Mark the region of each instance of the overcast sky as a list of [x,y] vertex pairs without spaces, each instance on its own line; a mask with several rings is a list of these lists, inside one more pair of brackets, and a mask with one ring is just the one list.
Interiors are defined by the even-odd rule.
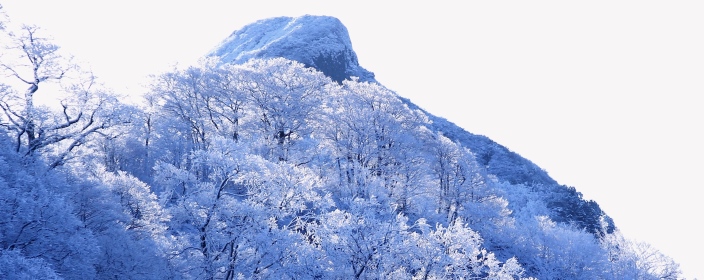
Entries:
[[3,4],[12,21],[38,24],[63,47],[92,68],[96,74],[117,91],[140,91],[146,75],[159,73],[177,62],[182,65],[192,64],[235,30],[257,20],[276,16],[325,15],[338,17],[348,29],[361,65],[376,74],[378,81],[432,113],[446,118],[471,132],[487,136],[539,165],[560,183],[576,187],[586,198],[596,200],[628,238],[648,242],[680,263],[687,276],[704,278],[701,255],[704,251],[704,208],[701,197],[704,151],[702,96],[704,85],[704,6],[701,1],[578,1],[476,1],[435,1],[424,4],[386,1],[247,1],[169,1],[9,0]]

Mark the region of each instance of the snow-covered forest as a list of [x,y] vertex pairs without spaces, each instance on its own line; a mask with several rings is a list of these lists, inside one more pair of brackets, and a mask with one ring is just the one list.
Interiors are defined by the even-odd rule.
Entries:
[[[648,244],[632,241],[621,235],[604,214],[575,213],[563,199],[576,190],[560,185],[560,189],[499,178],[496,173],[508,168],[495,161],[491,167],[468,146],[439,131],[432,117],[380,84],[353,79],[338,82],[298,62],[282,58],[254,59],[235,65],[212,59],[165,73],[156,73],[142,105],[124,102],[124,96],[101,85],[100,80],[71,61],[41,28],[32,25],[15,28],[3,23],[0,92],[0,279],[679,279],[679,265]],[[598,228],[577,222],[591,218],[602,218]]]

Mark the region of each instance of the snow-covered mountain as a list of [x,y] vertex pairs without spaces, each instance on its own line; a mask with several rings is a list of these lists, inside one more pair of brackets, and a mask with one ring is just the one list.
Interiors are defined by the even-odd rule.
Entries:
[[226,39],[213,51],[208,55],[219,57],[222,62],[240,64],[254,58],[265,58],[282,57],[300,62],[309,67],[314,67],[334,80],[339,82],[354,76],[359,77],[360,81],[374,81],[374,74],[359,66],[356,54],[353,50],[347,29],[337,18],[325,16],[304,16],[295,18],[287,17],[280,17],[262,20],[236,31]]
[[[260,20],[234,32],[212,51],[207,56],[218,57],[222,63],[242,64],[253,58],[269,58],[282,57],[300,62],[309,67],[313,67],[338,82],[356,77],[361,81],[378,83],[374,78],[374,74],[360,66],[346,28],[336,17],[306,15],[299,17],[279,17]],[[607,232],[613,231],[615,227],[611,219],[604,213],[596,202],[582,200],[582,194],[572,187],[560,185],[536,164],[483,135],[474,134],[441,117],[425,111],[418,105],[403,97],[403,93],[398,93],[397,97],[410,107],[424,112],[432,122],[430,128],[461,144],[470,149],[487,172],[511,184],[522,184],[552,195],[546,196],[544,201],[553,211],[551,218],[557,221],[574,224],[594,234],[600,233],[602,219],[607,222]]]
[[444,119],[431,114],[375,81],[372,74],[359,66],[344,25],[330,16],[264,19],[238,31],[211,54],[212,60],[155,76],[142,108],[124,104],[111,93],[78,85],[65,92],[70,98],[59,113],[34,107],[32,94],[44,90],[47,79],[31,79],[62,68],[55,46],[33,28],[3,34],[18,43],[8,48],[8,53],[27,58],[33,65],[5,64],[6,55],[0,61],[17,79],[29,82],[29,90],[0,83],[0,169],[0,279],[112,279],[116,277],[143,279],[656,279],[679,279],[678,265],[649,245],[626,240],[594,201],[584,201],[575,188],[559,185],[535,164],[486,137],[472,134]]

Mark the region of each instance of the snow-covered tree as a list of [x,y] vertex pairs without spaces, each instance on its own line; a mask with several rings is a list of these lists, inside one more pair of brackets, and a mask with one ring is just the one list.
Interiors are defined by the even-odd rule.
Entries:
[[173,217],[170,224],[171,232],[176,240],[170,254],[181,271],[203,275],[207,278],[223,278],[232,279],[240,273],[248,277],[256,275],[284,275],[292,270],[298,271],[302,269],[300,260],[313,258],[307,254],[313,249],[296,228],[329,203],[320,192],[317,177],[304,167],[284,162],[272,162],[247,151],[245,144],[226,138],[215,138],[208,149],[191,152],[191,169],[184,169],[165,163],[158,165],[156,184],[161,184],[165,191],[161,194]]
[[86,227],[74,206],[70,197],[77,187],[53,170],[47,170],[45,166],[37,165],[26,166],[18,159],[22,156],[14,153],[10,139],[5,135],[0,135],[0,251],[16,261],[22,261],[14,257],[19,252],[26,260],[22,262],[32,266],[39,265],[43,271],[51,267],[57,274],[70,279],[85,277],[94,278],[96,273],[94,265],[97,261],[97,244],[95,235]]
[[[0,119],[0,125],[13,135],[15,145],[14,150],[27,156],[32,156],[41,150],[51,161],[51,167],[62,166],[76,148],[91,140],[91,137],[122,121],[114,113],[118,103],[115,97],[108,91],[101,89],[92,75],[80,72],[76,65],[59,52],[59,46],[53,44],[49,38],[43,36],[39,27],[25,25],[15,31],[9,30],[2,35],[4,47],[7,51],[0,59],[0,71],[14,79],[11,85],[0,85],[0,108],[2,112]],[[72,80],[69,84],[63,84],[64,96],[50,96],[45,93],[46,98],[57,100],[59,106],[55,106],[58,110],[47,107],[46,104],[37,104],[37,95],[44,86],[59,87],[56,82]],[[15,88],[22,84],[25,88],[23,93],[18,92]],[[70,71],[79,76],[70,78]]]
[[298,163],[306,162],[310,156],[300,152],[295,146],[300,145],[309,139],[312,131],[311,121],[319,115],[321,103],[325,87],[333,82],[320,72],[305,67],[300,63],[282,58],[266,60],[253,60],[242,66],[250,72],[241,82],[241,86],[253,107],[257,122],[258,133],[265,146],[264,156],[270,159],[277,159],[281,161],[293,160]]
[[28,258],[22,255],[20,250],[0,250],[0,271],[2,272],[1,277],[8,279],[42,279],[53,280],[64,279],[55,272],[49,263],[40,258]]
[[626,239],[619,230],[604,236],[601,241],[602,246],[608,255],[608,273],[614,279],[680,279],[681,272],[678,264],[649,244],[644,242],[639,242]]
[[424,160],[419,135],[423,134],[423,124],[427,121],[422,114],[413,111],[395,97],[394,93],[377,84],[345,81],[341,87],[330,87],[326,100],[323,117],[318,125],[319,139],[323,140],[324,153],[330,157],[327,167],[331,170],[328,176],[340,195],[354,198],[359,197],[369,197],[375,186],[381,186],[394,200],[398,211],[410,213],[415,206],[413,202],[427,194],[423,188],[426,184],[428,179],[423,169]]

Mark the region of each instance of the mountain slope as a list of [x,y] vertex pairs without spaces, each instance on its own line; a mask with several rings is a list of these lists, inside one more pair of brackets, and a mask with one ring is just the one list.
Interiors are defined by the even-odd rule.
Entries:
[[[305,15],[297,18],[281,17],[260,20],[234,32],[207,56],[219,58],[222,63],[241,64],[253,58],[270,58],[281,57],[297,61],[322,72],[335,81],[339,82],[356,77],[361,81],[375,82],[373,74],[359,65],[346,28],[339,20],[333,17]],[[581,193],[577,192],[575,188],[560,185],[543,170],[529,160],[484,136],[471,133],[449,121],[425,111],[408,99],[398,96],[410,108],[423,111],[431,121],[430,129],[441,132],[450,139],[460,143],[472,151],[480,164],[500,181],[527,186],[536,191],[547,193],[545,203],[551,207],[552,212],[551,217],[556,221],[575,225],[595,235],[600,234],[602,217],[607,223],[606,231],[610,234],[615,228],[613,222],[600,208],[596,202],[583,200]]]
[[[337,82],[311,66],[282,57],[252,59],[241,64],[219,63],[215,59],[155,76],[144,109],[120,103],[115,96],[98,91],[65,92],[78,100],[87,94],[100,96],[101,111],[90,116],[92,124],[120,123],[92,137],[84,134],[65,151],[63,141],[29,155],[17,147],[34,143],[21,137],[26,131],[8,129],[0,138],[0,278],[107,279],[119,276],[143,279],[678,279],[678,264],[650,247],[624,239],[620,233],[604,234],[600,221],[608,219],[594,202],[584,201],[574,188],[559,185],[534,164],[483,136],[471,134],[442,118],[430,114],[375,81],[360,82],[342,62],[332,73],[344,73]],[[17,123],[18,112],[41,113],[60,127],[72,126],[68,107],[62,112],[28,110],[14,100],[23,100],[22,93],[0,85],[0,124]],[[292,32],[265,25],[256,27],[277,36],[255,35],[262,39],[253,45],[264,57],[276,42],[295,42],[301,38],[287,38]],[[303,24],[296,30],[309,42],[321,42],[309,34],[323,26],[339,26],[337,19],[308,17],[290,22],[319,22],[312,28]],[[32,60],[44,54],[33,55],[24,46],[44,42],[31,35],[29,41],[14,48]],[[72,155],[61,165],[52,164],[57,153]],[[315,55],[326,52],[324,47],[311,45]],[[351,44],[338,45],[353,57]],[[34,67],[35,74],[44,67],[41,63]]]

